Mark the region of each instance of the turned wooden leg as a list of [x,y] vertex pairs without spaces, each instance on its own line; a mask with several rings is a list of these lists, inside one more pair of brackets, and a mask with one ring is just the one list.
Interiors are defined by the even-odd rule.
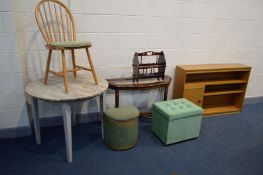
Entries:
[[64,81],[65,93],[68,93],[68,81],[67,72],[66,63],[65,54],[64,50],[60,51],[62,52],[62,61],[63,71]]
[[72,58],[72,63],[74,71],[73,72],[75,79],[77,77],[76,64],[75,58],[75,54],[74,49],[71,50]]
[[119,90],[115,90],[115,108],[118,108],[119,106]]
[[48,57],[46,67],[45,75],[44,80],[44,84],[47,84],[49,71],[50,67],[51,59],[52,50],[50,48],[49,50]]
[[86,52],[88,57],[88,60],[90,65],[91,71],[93,75],[94,80],[96,84],[97,86],[98,84],[98,82],[95,70],[93,64],[91,56],[89,52],[89,50],[90,49],[86,48]]
[[168,87],[165,87],[164,90],[164,101],[167,101],[168,89]]

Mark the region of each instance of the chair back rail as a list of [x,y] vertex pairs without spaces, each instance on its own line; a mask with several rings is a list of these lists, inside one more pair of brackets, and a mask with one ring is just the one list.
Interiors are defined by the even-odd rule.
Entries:
[[73,16],[67,6],[65,5],[61,2],[57,0],[40,0],[35,9],[35,15],[38,26],[44,38],[47,43],[52,42],[74,41],[76,40],[76,31],[75,24]]

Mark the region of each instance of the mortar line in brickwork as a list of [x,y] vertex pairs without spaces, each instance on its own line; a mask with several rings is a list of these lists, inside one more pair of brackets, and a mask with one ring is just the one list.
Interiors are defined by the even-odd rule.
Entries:
[[93,13],[85,13],[87,12],[81,13],[76,13],[78,12],[72,14],[80,15],[84,15],[99,16],[108,16],[125,17],[146,17],[161,18],[165,18],[182,19],[198,19],[215,20],[231,20],[236,21],[234,20],[241,21],[263,21],[263,19],[259,20],[248,19],[232,18],[217,18],[219,17],[211,18],[200,17],[188,16],[161,16],[145,15],[137,15],[121,14],[109,14]]

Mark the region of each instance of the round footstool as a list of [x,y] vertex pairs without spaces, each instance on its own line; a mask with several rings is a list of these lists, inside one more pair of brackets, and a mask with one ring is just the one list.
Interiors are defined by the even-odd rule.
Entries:
[[135,146],[137,142],[138,134],[138,121],[139,111],[133,106],[124,106],[126,107],[122,107],[110,109],[104,112],[103,120],[104,138],[104,143],[114,150],[126,150]]

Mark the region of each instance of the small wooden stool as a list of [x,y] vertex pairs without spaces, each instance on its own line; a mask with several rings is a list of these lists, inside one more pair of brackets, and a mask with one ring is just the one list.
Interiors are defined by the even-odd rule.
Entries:
[[129,149],[133,147],[137,144],[138,134],[138,121],[139,111],[133,106],[125,106],[127,107],[122,107],[110,109],[105,112],[104,113],[103,119],[104,137],[104,143],[111,148],[115,150],[125,150]]

